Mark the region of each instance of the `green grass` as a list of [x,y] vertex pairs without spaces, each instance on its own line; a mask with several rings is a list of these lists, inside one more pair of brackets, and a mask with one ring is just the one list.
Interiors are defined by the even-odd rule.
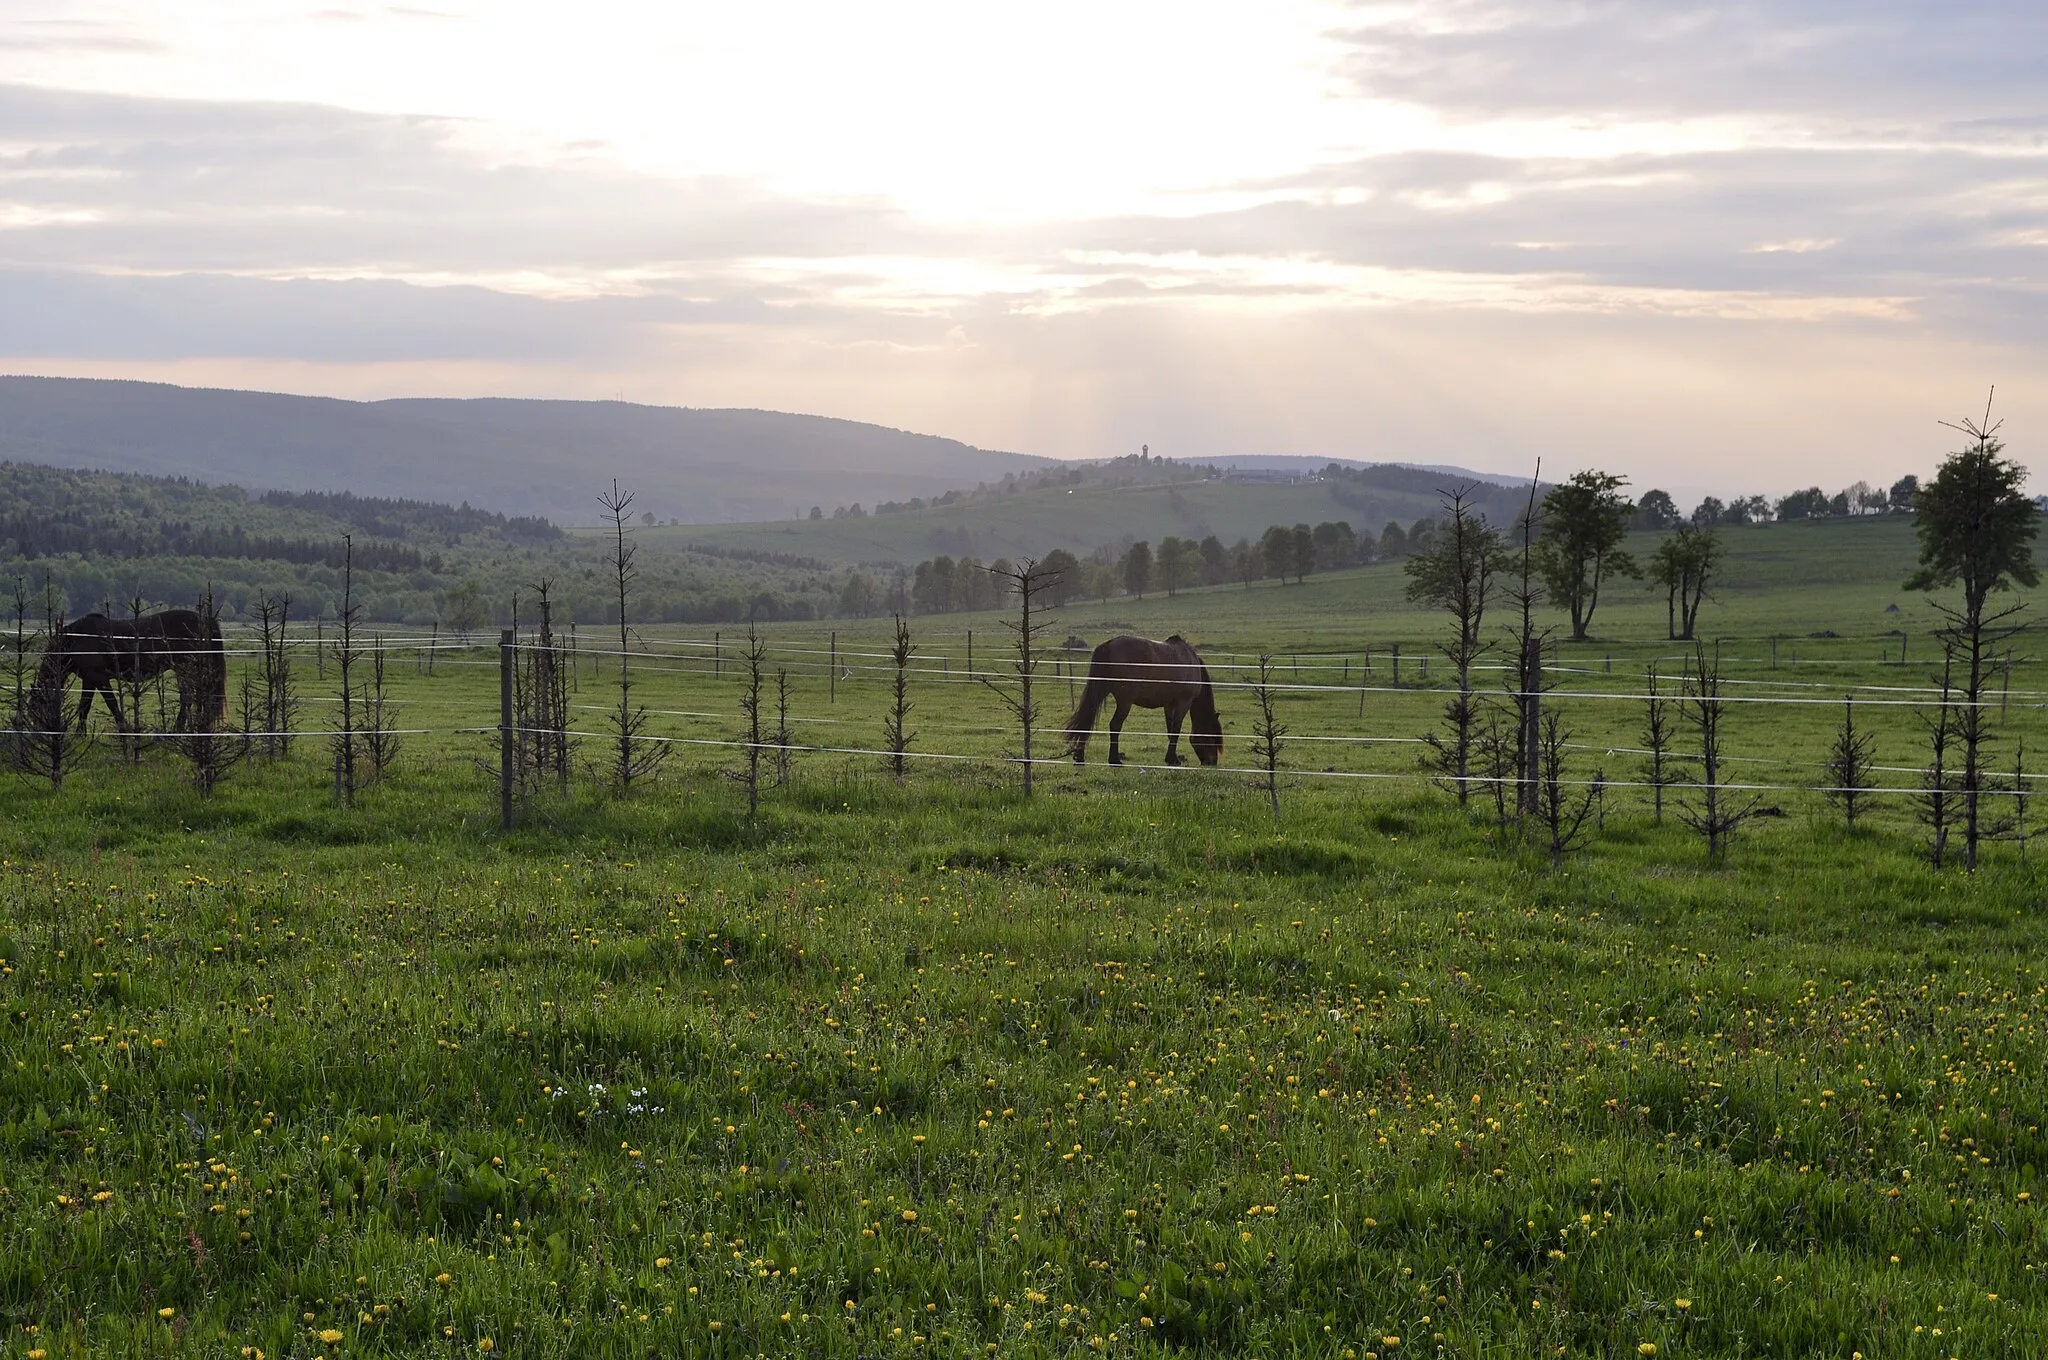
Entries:
[[[1278,822],[1241,774],[1048,767],[1038,798],[1021,799],[991,703],[961,677],[968,626],[985,670],[994,619],[920,620],[919,747],[977,758],[921,764],[899,789],[868,755],[807,754],[749,822],[728,747],[686,747],[631,797],[541,798],[501,835],[480,734],[413,737],[401,767],[354,811],[330,805],[321,748],[242,767],[212,800],[190,792],[166,751],[128,769],[105,743],[61,793],[14,782],[0,837],[0,1354],[401,1355],[603,1355],[1455,1354],[1948,1356],[2025,1353],[2048,1329],[2042,1250],[2044,923],[2033,862],[2002,845],[1975,877],[1930,870],[1902,806],[1853,835],[1804,794],[1710,866],[1695,838],[1621,793],[1593,845],[1562,868],[1421,784],[1309,778],[1322,767],[1412,775],[1413,747],[1296,743]],[[1769,692],[1925,677],[1876,659],[1926,608],[1893,589],[1911,545],[1889,525],[1737,534],[1726,599],[1708,613],[1731,674]],[[1323,580],[1067,610],[1061,630],[1185,630],[1211,652],[1377,654],[1398,638],[1411,658],[1442,630],[1379,568]],[[882,680],[864,669],[825,696],[826,629],[771,629],[813,744],[875,745]],[[1298,735],[1417,736],[1442,696],[1389,684],[1358,694],[1292,690],[1282,714]],[[659,732],[728,740],[738,729],[730,628],[721,667],[639,660]],[[397,676],[402,723],[445,729],[491,721],[497,673],[482,652]],[[1582,691],[1618,686],[1659,654],[1662,612],[1639,598],[1602,606],[1598,643],[1560,650]],[[1730,726],[1736,755],[1814,760],[1830,710],[1754,708]],[[1631,706],[1564,694],[1594,767]],[[1883,717],[1887,755],[1912,763],[1908,713]],[[578,702],[603,705],[609,680],[584,662]],[[879,640],[873,626],[839,630],[842,658]],[[2004,748],[2039,716],[2015,701]],[[1225,719],[1241,739],[1245,702],[1226,691]]]

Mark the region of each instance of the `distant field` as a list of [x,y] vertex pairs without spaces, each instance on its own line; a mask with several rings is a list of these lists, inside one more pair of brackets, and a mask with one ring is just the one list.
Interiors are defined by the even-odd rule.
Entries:
[[1199,538],[1214,534],[1228,544],[1243,536],[1254,540],[1270,525],[1343,520],[1377,535],[1390,517],[1407,524],[1439,510],[1433,495],[1385,495],[1370,513],[1338,500],[1331,485],[1318,482],[1272,485],[1219,482],[1188,482],[1144,487],[1040,488],[935,508],[858,518],[783,521],[758,524],[693,525],[647,531],[651,545],[672,542],[797,554],[842,562],[913,562],[939,554],[971,553],[982,558],[1039,556],[1057,547],[1081,554],[1133,538],[1154,541],[1168,535]]
[[[654,733],[686,743],[642,789],[615,800],[581,767],[570,795],[535,797],[509,836],[495,828],[493,648],[392,657],[391,684],[408,744],[392,777],[347,811],[329,798],[321,662],[298,656],[312,732],[283,763],[252,762],[203,800],[161,747],[130,768],[106,737],[61,793],[16,779],[0,829],[0,1355],[1065,1356],[2032,1355],[2048,1330],[2041,1209],[2048,1104],[2039,856],[2004,842],[1975,877],[1930,871],[1903,795],[1851,835],[1810,786],[1843,696],[1856,693],[1902,786],[1922,758],[1914,713],[1929,681],[1928,601],[1897,589],[1913,558],[1909,524],[1873,520],[1731,531],[1727,586],[1701,619],[1737,695],[1816,703],[1739,705],[1726,735],[1741,778],[1784,815],[1751,822],[1722,866],[1638,788],[1617,787],[1590,846],[1554,871],[1538,848],[1420,779],[1414,743],[1441,709],[1440,620],[1403,602],[1398,566],[1061,610],[1053,636],[1185,632],[1213,661],[1235,768],[1246,763],[1244,665],[1262,651],[1283,662],[1281,818],[1242,771],[1160,770],[1157,715],[1132,720],[1133,767],[1046,765],[1031,801],[1017,792],[1016,734],[971,670],[1001,680],[998,616],[917,618],[913,770],[900,788],[879,762],[883,620],[764,628],[804,752],[746,817],[735,629],[652,629],[631,659]],[[1579,775],[1633,780],[1643,670],[1680,664],[1658,601],[1624,583],[1552,665]],[[2001,760],[2043,743],[2048,671],[2026,635],[1999,723]],[[598,734],[617,670],[602,633],[578,629],[577,723]],[[1044,674],[1056,730],[1071,691],[1062,658]]]

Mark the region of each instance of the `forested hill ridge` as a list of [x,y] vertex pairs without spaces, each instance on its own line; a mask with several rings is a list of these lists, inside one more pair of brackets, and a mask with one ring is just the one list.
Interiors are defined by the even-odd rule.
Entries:
[[[370,622],[444,625],[465,631],[507,619],[513,599],[550,580],[564,617],[593,622],[616,617],[606,582],[609,535],[564,531],[545,519],[459,505],[338,493],[260,491],[193,480],[0,462],[0,587],[19,583],[38,602],[46,580],[65,613],[193,604],[208,589],[229,621],[245,616],[261,596],[292,595],[297,616],[331,615],[340,605],[345,543],[353,565],[356,602]],[[646,623],[765,621],[887,611],[941,612],[972,606],[971,598],[932,597],[912,587],[931,577],[929,543],[953,538],[958,558],[935,555],[955,572],[977,570],[972,548],[999,525],[1020,558],[1063,551],[1099,566],[1154,538],[1165,553],[1188,524],[1213,523],[1256,541],[1275,526],[1314,525],[1316,566],[1325,570],[1403,554],[1397,544],[1427,520],[1440,475],[1403,468],[1325,468],[1319,475],[1236,481],[1220,469],[1131,456],[1087,465],[1049,467],[998,486],[867,509],[836,507],[837,516],[741,527],[724,542],[703,527],[655,526],[635,508],[630,516],[640,575],[633,616]],[[1484,483],[1474,497],[1508,512],[1527,491]],[[1188,534],[1212,576],[1221,543]],[[1087,590],[1077,569],[1071,590]],[[1222,575],[1243,576],[1241,561]]]
[[597,494],[612,476],[639,492],[638,508],[665,522],[703,523],[789,518],[810,506],[909,500],[1026,474],[1049,461],[854,421],[770,411],[660,407],[613,401],[422,398],[367,402],[100,379],[0,377],[0,458],[74,468],[190,477],[254,488],[327,491],[452,504],[482,503],[507,514],[544,516],[564,525],[597,521]]
[[[605,618],[602,543],[572,537],[544,519],[456,505],[319,492],[250,491],[186,479],[74,470],[0,461],[0,588],[21,585],[39,611],[46,580],[64,613],[194,604],[208,590],[230,622],[246,614],[261,595],[293,597],[295,617],[332,616],[342,599],[344,548],[352,560],[356,601],[368,621],[474,628],[505,618],[513,598],[544,578],[554,582],[567,617]],[[841,586],[827,564],[791,555],[654,546],[642,559],[641,605],[649,622],[812,616]]]

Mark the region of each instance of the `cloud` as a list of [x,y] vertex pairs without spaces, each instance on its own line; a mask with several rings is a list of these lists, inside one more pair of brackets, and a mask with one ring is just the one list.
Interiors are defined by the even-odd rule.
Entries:
[[1991,119],[2041,114],[2041,60],[2048,47],[2048,11],[2028,0],[1665,0],[1652,5],[1627,0],[1432,0],[1427,4],[1361,4],[1341,37],[1353,49],[1344,69],[1360,91],[1451,112],[1528,120],[1551,116],[1676,120],[1715,116],[1757,123],[1784,118],[1810,127],[1879,137],[1903,129],[1954,128]]
[[131,98],[0,85],[0,210],[54,217],[0,234],[0,259],[13,263],[123,270],[466,278],[517,277],[565,291],[609,291],[630,286],[639,275],[752,255],[823,255],[870,243],[921,250],[927,234],[881,203],[798,201],[735,179],[670,179],[627,171],[595,158],[566,157],[546,163],[508,159],[479,149],[477,129],[463,120],[367,114],[319,106]]

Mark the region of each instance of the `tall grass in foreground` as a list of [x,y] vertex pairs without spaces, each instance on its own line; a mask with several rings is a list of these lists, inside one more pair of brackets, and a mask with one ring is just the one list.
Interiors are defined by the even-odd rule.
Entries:
[[2043,929],[2031,867],[1999,859],[1973,879],[1929,870],[1912,838],[1797,821],[1753,830],[1717,870],[1684,830],[1621,817],[1562,872],[1430,800],[1301,787],[1276,826],[1264,799],[1212,771],[1158,772],[1027,802],[972,774],[798,780],[749,820],[727,779],[658,777],[631,801],[537,801],[520,831],[500,838],[472,775],[420,775],[365,790],[355,813],[304,796],[291,762],[248,766],[208,801],[152,765],[47,789],[14,786],[0,847],[0,1301],[8,1354],[481,1354],[535,1355],[1294,1354],[2016,1354],[2048,1331],[2042,1283]]

